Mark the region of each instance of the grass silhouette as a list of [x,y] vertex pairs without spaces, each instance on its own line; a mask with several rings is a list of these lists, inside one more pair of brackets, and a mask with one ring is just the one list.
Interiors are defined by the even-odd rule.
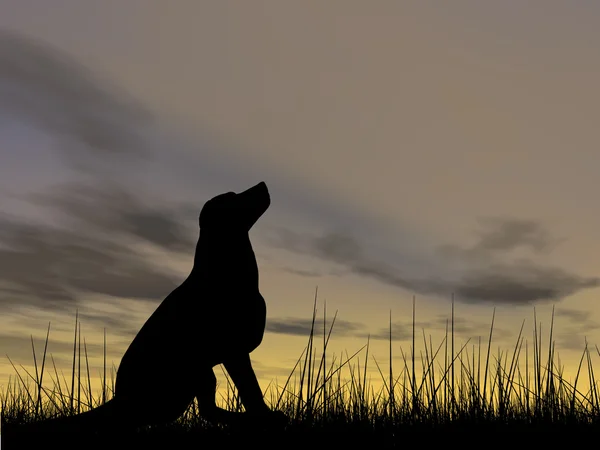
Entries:
[[[262,447],[329,448],[333,445],[365,445],[391,449],[419,439],[424,444],[449,443],[448,439],[461,439],[461,446],[470,443],[477,447],[484,441],[508,444],[516,435],[519,443],[530,442],[535,445],[552,442],[567,433],[571,442],[600,431],[600,401],[592,361],[592,353],[600,354],[597,346],[592,350],[585,344],[573,383],[565,380],[553,339],[554,308],[546,350],[542,344],[542,331],[536,316],[531,345],[523,334],[523,322],[513,350],[492,355],[495,310],[486,340],[455,345],[454,324],[454,301],[443,341],[435,347],[422,331],[423,349],[418,358],[416,354],[415,306],[413,297],[412,342],[409,357],[400,347],[402,362],[399,368],[393,366],[393,341],[390,316],[389,369],[385,374],[378,361],[369,354],[369,342],[352,354],[329,357],[327,349],[337,315],[333,317],[329,330],[325,329],[326,304],[323,311],[323,341],[318,343],[315,336],[317,323],[317,298],[315,294],[311,331],[306,346],[284,384],[270,383],[264,394],[272,408],[283,411],[291,419],[284,430],[270,432],[251,424],[214,425],[204,420],[198,413],[196,399],[177,421],[165,425],[139,428],[131,438],[136,443],[164,443],[196,446],[208,440],[219,442],[222,448],[238,448],[256,438]],[[3,429],[10,425],[75,414],[97,406],[108,400],[114,391],[114,366],[109,385],[106,373],[106,337],[104,341],[104,373],[101,391],[95,399],[92,394],[86,345],[84,340],[83,347],[86,377],[81,372],[81,341],[76,314],[76,324],[70,380],[60,379],[52,357],[52,388],[44,387],[49,326],[40,369],[33,349],[35,372],[22,375],[12,363],[17,375],[0,395]],[[231,411],[244,411],[232,381],[225,372],[226,390],[220,406]],[[381,377],[382,387],[376,390],[367,375],[367,368],[374,363]],[[583,378],[588,379],[588,387],[582,388]]]

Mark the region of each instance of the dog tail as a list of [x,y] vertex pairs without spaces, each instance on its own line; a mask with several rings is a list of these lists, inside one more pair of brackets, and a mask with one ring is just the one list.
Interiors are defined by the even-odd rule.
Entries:
[[114,398],[98,407],[80,414],[47,419],[36,422],[32,422],[10,426],[10,432],[21,435],[32,433],[77,433],[82,432],[86,433],[103,430],[112,429],[119,424],[117,407],[117,403]]

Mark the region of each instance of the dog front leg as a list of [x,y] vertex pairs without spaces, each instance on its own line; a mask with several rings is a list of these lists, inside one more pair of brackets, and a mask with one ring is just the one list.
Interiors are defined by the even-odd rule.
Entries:
[[249,353],[232,358],[222,362],[235,385],[238,391],[245,408],[248,413],[261,413],[270,412],[270,410],[264,401],[262,392],[255,373],[252,367]]
[[203,418],[211,422],[227,424],[235,423],[240,420],[242,414],[225,410],[217,406],[215,399],[216,394],[217,380],[212,368],[202,368],[197,379],[196,398],[198,403],[199,413]]
[[284,427],[289,421],[288,417],[281,411],[274,411],[269,408],[264,401],[262,392],[255,373],[252,367],[249,354],[245,354],[237,357],[226,360],[223,364],[237,388],[243,404],[250,419],[255,425],[266,426]]

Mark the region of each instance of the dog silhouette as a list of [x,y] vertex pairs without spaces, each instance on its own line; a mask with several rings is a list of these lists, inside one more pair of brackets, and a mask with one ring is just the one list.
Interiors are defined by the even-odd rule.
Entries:
[[[195,397],[198,402],[200,414],[209,420],[222,422],[236,419],[243,415],[259,419],[257,423],[264,423],[270,419],[283,424],[286,419],[283,413],[271,410],[265,403],[249,355],[262,342],[266,320],[266,304],[259,290],[259,273],[256,259],[249,237],[249,231],[270,205],[270,195],[265,182],[260,183],[240,193],[229,192],[216,196],[205,203],[199,215],[200,234],[195,253],[193,267],[186,280],[167,296],[141,328],[126,351],[118,367],[113,398],[99,407],[78,415],[38,422],[37,430],[71,430],[86,431],[102,429],[125,429],[174,421],[186,410]],[[222,363],[237,389],[246,413],[233,413],[217,407],[215,402],[216,382],[213,367]]]

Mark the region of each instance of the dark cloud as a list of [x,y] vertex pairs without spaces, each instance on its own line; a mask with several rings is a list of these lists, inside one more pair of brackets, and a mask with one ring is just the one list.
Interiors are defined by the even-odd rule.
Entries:
[[0,297],[3,307],[18,307],[23,304],[32,304],[39,307],[72,311],[78,295],[84,298],[86,292],[105,294],[121,298],[154,299],[163,297],[176,286],[175,278],[162,268],[152,265],[141,255],[120,240],[116,231],[114,236],[98,234],[72,229],[54,227],[22,221],[0,216]]
[[151,121],[150,114],[121,92],[101,81],[70,56],[46,44],[12,32],[0,30],[0,110],[26,120],[43,129],[60,141],[59,149],[71,158],[71,164],[85,164],[85,155],[127,155],[144,156],[145,152],[140,129]]
[[193,253],[195,247],[197,218],[188,216],[189,205],[162,206],[158,204],[149,206],[133,195],[117,187],[103,187],[96,184],[80,182],[56,186],[43,193],[34,194],[25,198],[48,211],[48,222],[33,222],[0,214],[0,295],[3,305],[14,306],[27,303],[49,308],[72,309],[77,298],[87,292],[131,299],[161,299],[176,287],[178,279],[159,260],[153,263],[134,246],[140,243],[148,243],[165,252]]
[[489,302],[519,305],[543,302],[559,301],[583,289],[596,287],[600,285],[600,279],[596,277],[583,277],[569,273],[560,268],[537,266],[532,262],[524,261],[519,263],[491,265],[487,268],[474,271],[468,274],[455,285],[454,291],[459,298],[468,303]]
[[[312,319],[286,318],[268,318],[266,326],[266,331],[273,333],[308,337],[310,335],[312,323]],[[332,335],[340,336],[357,335],[365,327],[361,324],[337,319],[333,326]],[[316,319],[314,325],[314,335],[322,335],[323,326],[323,322]],[[331,321],[326,321],[326,328],[328,334],[331,326]]]
[[[389,264],[368,258],[359,242],[351,236],[336,232],[315,236],[297,233],[286,229],[274,230],[267,243],[291,251],[310,255],[345,266],[351,272],[377,280],[415,293],[448,297],[454,292],[457,300],[466,303],[484,303],[522,305],[561,300],[584,289],[600,286],[600,278],[579,276],[560,268],[544,266],[523,258],[509,263],[497,263],[496,258],[519,246],[530,246],[536,251],[546,251],[556,242],[537,222],[493,219],[487,222],[488,228],[474,247],[466,250],[453,246],[454,263],[461,263],[464,267],[462,275],[447,279],[433,274],[420,278],[409,275]],[[472,255],[482,255],[485,251],[485,257],[473,261]]]
[[[336,232],[324,234],[320,236],[313,236],[306,234],[300,234],[288,229],[274,228],[272,234],[266,239],[267,243],[275,247],[285,249],[289,251],[315,256],[326,261],[337,263],[344,266],[350,272],[372,278],[385,283],[405,289],[419,291],[432,290],[432,286],[405,277],[392,267],[384,263],[372,261],[365,256],[361,246],[356,239],[346,234],[341,234]],[[443,294],[448,296],[448,291]]]
[[[88,183],[74,182],[56,185],[44,192],[27,195],[25,199],[36,206],[46,209],[75,224],[87,233],[99,232],[108,230],[143,240],[169,251],[189,251],[193,249],[197,238],[192,231],[197,225],[197,216],[202,205],[195,206],[184,203],[167,205],[154,198],[153,204],[149,204],[120,186],[108,186],[101,183]],[[195,217],[191,214],[195,207]]]
[[478,239],[473,246],[465,248],[454,246],[446,246],[440,249],[441,256],[455,256],[454,262],[466,264],[474,263],[476,267],[468,267],[467,272],[451,287],[458,299],[468,303],[488,302],[520,305],[544,302],[558,301],[581,290],[596,287],[600,284],[600,279],[596,277],[585,277],[574,274],[560,268],[543,266],[524,258],[508,263],[498,263],[497,259],[508,256],[511,251],[521,248],[529,249],[534,253],[548,253],[565,239],[554,238],[538,221],[509,218],[494,217],[481,219],[482,229],[477,233]]

